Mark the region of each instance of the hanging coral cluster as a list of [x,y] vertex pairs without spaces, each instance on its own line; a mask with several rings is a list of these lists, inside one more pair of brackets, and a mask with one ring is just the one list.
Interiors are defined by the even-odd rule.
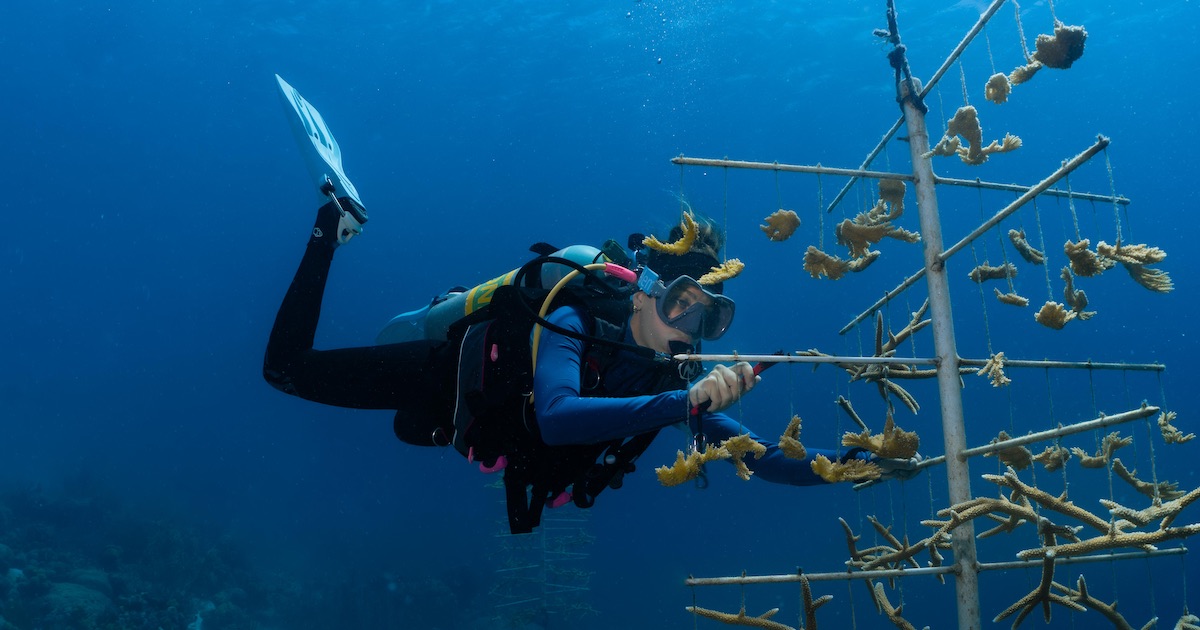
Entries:
[[[1001,141],[993,141],[987,146],[983,145],[981,125],[978,118],[978,113],[974,106],[967,105],[959,108],[948,123],[945,135],[932,150],[924,154],[922,157],[958,155],[963,162],[970,165],[980,165],[987,161],[989,154],[1013,151],[1021,146],[1022,142],[1019,137],[1007,133]],[[962,146],[960,137],[967,142],[967,147]]]
[[858,214],[853,220],[845,219],[835,229],[838,243],[847,247],[851,259],[845,260],[822,251],[813,245],[806,250],[804,268],[814,278],[825,276],[836,281],[849,272],[862,271],[879,257],[880,251],[870,249],[872,245],[879,243],[884,238],[891,238],[911,243],[919,242],[919,233],[908,231],[892,223],[903,215],[906,186],[902,180],[879,180],[879,200],[869,211]]

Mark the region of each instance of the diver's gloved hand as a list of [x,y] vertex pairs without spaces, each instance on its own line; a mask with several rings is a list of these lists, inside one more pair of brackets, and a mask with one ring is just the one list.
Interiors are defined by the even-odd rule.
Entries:
[[755,375],[752,366],[746,362],[739,362],[731,366],[718,365],[707,375],[695,383],[688,392],[689,406],[694,409],[699,408],[712,412],[720,411],[729,407],[758,383],[761,377]]
[[924,458],[917,452],[913,457],[907,459],[881,458],[871,454],[870,461],[880,466],[882,473],[879,482],[895,479],[906,481],[918,475],[922,469],[917,466]]

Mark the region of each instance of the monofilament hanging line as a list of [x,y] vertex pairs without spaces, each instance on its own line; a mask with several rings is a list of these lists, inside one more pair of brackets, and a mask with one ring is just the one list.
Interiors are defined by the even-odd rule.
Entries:
[[818,226],[818,249],[824,251],[824,217],[825,213],[821,211],[824,207],[823,196],[823,189],[822,176],[818,172],[817,177]]
[[1069,174],[1064,177],[1065,184],[1067,191],[1067,196],[1069,211],[1071,216],[1074,229],[1076,243],[1081,239],[1081,234],[1078,217],[1071,186]]
[[1013,3],[1015,15],[1015,22],[1022,51],[1027,64],[1032,60],[1032,56],[1029,51],[1021,20],[1019,3],[1014,0]]
[[[1123,240],[1121,215],[1122,207],[1117,201],[1115,190],[1115,182],[1112,165],[1106,147],[1104,151],[1105,164],[1110,187],[1110,195],[1112,196],[1114,209],[1114,215],[1116,226],[1116,235],[1117,243],[1132,242],[1133,237],[1131,227],[1128,241]],[[1124,209],[1126,213],[1126,223],[1129,223],[1127,204]]]
[[1032,201],[1034,209],[1036,225],[1039,239],[1039,247],[1046,257],[1042,264],[1045,275],[1047,289],[1048,301],[1054,301],[1054,293],[1051,281],[1049,268],[1050,266],[1049,255],[1043,230],[1041,221],[1040,212],[1037,205],[1036,196]]
[[962,92],[964,106],[970,106],[969,91],[965,74],[965,70],[960,59],[958,65],[960,72],[960,80]]

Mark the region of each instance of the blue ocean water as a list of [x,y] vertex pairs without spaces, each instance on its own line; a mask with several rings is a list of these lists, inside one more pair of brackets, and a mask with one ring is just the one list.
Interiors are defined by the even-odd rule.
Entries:
[[[783,348],[871,354],[871,328],[838,335],[841,326],[921,266],[920,247],[885,241],[874,267],[841,281],[815,280],[802,270],[804,247],[819,243],[836,254],[833,224],[871,205],[872,188],[857,186],[833,214],[821,213],[845,178],[673,166],[676,155],[856,167],[898,116],[885,47],[871,31],[886,26],[883,2],[379,2],[256,1],[77,3],[49,0],[8,6],[0,47],[6,62],[4,174],[9,235],[0,247],[0,402],[0,617],[14,627],[199,627],[325,627],[482,628],[718,627],[683,611],[688,604],[736,611],[744,592],[737,587],[685,588],[686,576],[838,571],[847,556],[839,516],[870,541],[869,514],[915,540],[928,534],[919,522],[946,505],[944,470],[857,494],[847,487],[795,488],[738,480],[724,466],[710,469],[711,488],[661,488],[648,469],[671,461],[684,438],[661,437],[622,490],[604,494],[581,526],[591,538],[562,534],[581,558],[555,564],[579,571],[515,581],[500,493],[452,451],[409,448],[392,437],[389,413],[325,408],[281,395],[261,380],[266,335],[306,240],[316,202],[281,108],[272,74],[280,73],[322,111],[345,151],[345,166],[372,215],[365,234],[337,253],[318,339],[322,348],[368,344],[385,321],[455,284],[474,284],[522,264],[533,241],[595,244],[636,231],[661,233],[677,219],[681,199],[728,228],[728,254],[745,260],[748,271],[727,288],[740,307],[734,331],[707,350],[758,353]],[[984,81],[1022,62],[1012,4],[1006,5],[928,100],[933,140],[965,98],[979,108],[985,141],[1014,132],[1025,146],[974,168],[943,157],[934,167],[943,175],[1031,185],[1105,134],[1112,146],[1069,179],[1072,190],[1128,196],[1129,207],[1045,197],[1004,223],[1056,243],[1079,235],[1113,242],[1118,215],[1127,240],[1162,247],[1176,290],[1163,296],[1136,286],[1120,268],[1080,282],[1098,315],[1055,332],[1034,324],[1032,311],[1046,299],[1061,301],[1061,250],[1052,243],[1048,271],[1022,263],[1014,287],[1032,300],[1030,309],[1004,307],[965,278],[975,261],[1001,261],[1001,240],[993,233],[951,261],[955,323],[961,356],[1166,363],[1167,373],[1009,370],[1012,386],[994,391],[981,377],[965,377],[968,444],[984,444],[1001,429],[1021,434],[1153,403],[1175,411],[1185,433],[1197,428],[1190,386],[1194,209],[1200,202],[1194,181],[1197,3],[1027,2],[1019,9],[1027,42],[1059,20],[1088,30],[1086,54],[1069,71],[1044,70],[1000,107],[983,100]],[[805,443],[830,447],[849,426],[831,400],[845,394],[874,426],[882,426],[883,406],[875,388],[828,367],[774,369],[735,412],[760,434],[775,435],[793,414],[803,415]],[[1081,571],[1096,598],[1114,601],[1136,627],[1155,614],[1171,625],[1196,598],[1196,563],[1175,557],[1059,569],[1058,582],[1072,586]],[[985,2],[900,2],[900,27],[915,75],[927,79],[983,10]],[[1121,429],[1136,441],[1119,454],[1140,475],[1196,488],[1195,444],[1165,445],[1149,426],[1138,422]],[[1066,477],[1038,472],[1039,485],[1096,512],[1110,493],[1129,506],[1146,503],[1121,481],[1070,464]],[[954,588],[920,576],[890,594],[916,626],[954,627]],[[1009,201],[1013,194],[939,188],[944,240],[951,244]],[[860,583],[816,586],[836,599],[818,614],[822,627],[885,627]],[[982,617],[989,620],[1039,582],[1036,570],[983,574]],[[926,381],[912,385],[921,413],[896,412],[899,425],[922,433],[924,454],[941,454],[937,391]],[[796,627],[799,590],[794,585],[746,587],[748,613],[780,607],[779,619]],[[89,585],[109,598],[99,617],[51,606],[50,595],[84,597],[62,584]],[[769,243],[757,226],[777,208],[794,209],[804,222],[789,242]],[[1037,540],[1029,531],[979,543],[982,561],[1006,561]],[[920,284],[884,311],[896,331],[925,297]],[[908,146],[895,140],[871,167],[907,172]],[[1100,624],[1098,613],[1054,609],[1053,627]],[[589,589],[549,598],[543,585],[557,580]],[[1087,432],[1063,444],[1094,451],[1099,438]],[[926,331],[906,351],[933,354]],[[972,474],[999,472],[995,460],[979,459]],[[975,492],[994,496],[994,486],[979,479]],[[913,207],[901,224],[918,229]]]

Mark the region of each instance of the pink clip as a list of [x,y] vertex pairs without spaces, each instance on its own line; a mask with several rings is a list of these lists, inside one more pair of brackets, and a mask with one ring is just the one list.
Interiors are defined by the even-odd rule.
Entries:
[[637,280],[636,274],[632,271],[619,265],[612,263],[606,263],[604,271],[608,275],[616,277],[619,279],[632,284],[636,284]]
[[489,467],[482,463],[479,464],[480,471],[486,474],[491,474],[503,470],[507,465],[507,460],[505,456],[499,456],[496,460],[493,466]]
[[559,508],[572,500],[572,496],[568,491],[564,491],[549,501],[547,505],[551,508]]
[[495,363],[499,357],[498,344],[493,344],[491,348],[490,355],[490,360]]

